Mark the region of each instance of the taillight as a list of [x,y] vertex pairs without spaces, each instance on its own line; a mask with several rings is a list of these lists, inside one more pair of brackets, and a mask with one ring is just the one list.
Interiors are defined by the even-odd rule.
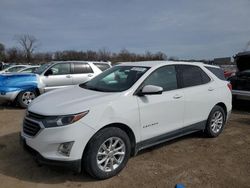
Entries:
[[232,91],[232,85],[233,84],[229,83],[227,85],[230,91]]

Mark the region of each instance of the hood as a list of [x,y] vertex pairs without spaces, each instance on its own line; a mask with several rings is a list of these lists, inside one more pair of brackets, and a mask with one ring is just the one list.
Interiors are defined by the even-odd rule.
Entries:
[[122,94],[118,93],[113,93],[101,92],[90,90],[84,89],[77,85],[78,86],[72,86],[61,89],[57,89],[49,92],[42,95],[37,98],[29,105],[28,110],[34,113],[47,116],[58,115],[65,115],[79,113],[90,109],[91,107],[112,101]]
[[36,74],[24,73],[14,73],[10,74],[0,74],[0,88],[1,92],[7,92],[14,91],[22,89],[36,88],[37,84],[37,78]]

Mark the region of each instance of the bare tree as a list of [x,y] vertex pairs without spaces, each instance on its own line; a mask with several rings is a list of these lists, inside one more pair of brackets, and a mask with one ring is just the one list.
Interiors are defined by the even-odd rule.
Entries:
[[16,39],[17,41],[20,45],[21,46],[24,53],[24,55],[26,59],[27,63],[31,63],[32,59],[32,55],[37,47],[38,47],[38,41],[34,36],[27,34],[22,35],[16,36]]
[[99,50],[98,52],[98,56],[100,56],[97,58],[101,61],[109,61],[110,59],[111,53],[107,48],[103,48]]

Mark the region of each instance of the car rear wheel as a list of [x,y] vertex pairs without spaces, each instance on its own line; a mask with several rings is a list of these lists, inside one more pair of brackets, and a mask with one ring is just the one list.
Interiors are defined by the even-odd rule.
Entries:
[[106,179],[116,175],[124,168],[130,156],[130,152],[131,148],[129,138],[125,132],[118,128],[112,127],[110,128],[106,128],[98,132],[90,141],[85,152],[83,162],[84,167],[85,171],[93,177],[99,179]]
[[19,93],[17,99],[17,101],[20,107],[25,108],[35,99],[37,95],[35,91],[23,91]]
[[208,118],[206,127],[205,131],[208,136],[211,137],[217,137],[223,130],[225,123],[226,117],[225,112],[223,108],[219,106],[215,106],[210,113]]

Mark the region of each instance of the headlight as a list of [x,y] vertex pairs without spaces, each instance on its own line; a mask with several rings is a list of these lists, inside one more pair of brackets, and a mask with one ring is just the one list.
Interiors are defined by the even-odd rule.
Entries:
[[54,127],[58,127],[68,125],[73,123],[79,120],[88,114],[89,111],[87,111],[80,113],[71,115],[59,116],[47,117],[47,118],[43,120],[43,123],[46,128]]

